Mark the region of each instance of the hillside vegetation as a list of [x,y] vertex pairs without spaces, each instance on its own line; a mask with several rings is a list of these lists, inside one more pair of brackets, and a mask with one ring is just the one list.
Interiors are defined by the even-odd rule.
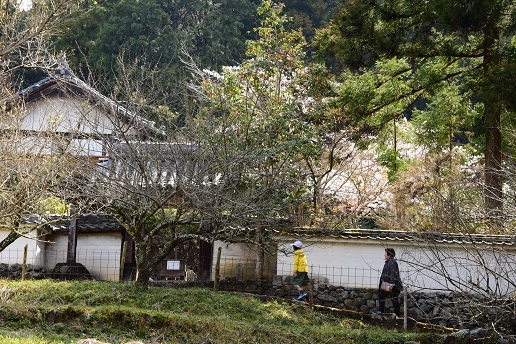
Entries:
[[0,343],[66,343],[91,342],[84,339],[94,339],[99,343],[378,343],[430,342],[423,334],[400,333],[366,325],[360,321],[313,311],[299,304],[280,304],[276,302],[264,302],[251,297],[216,292],[205,289],[184,289],[152,287],[147,290],[139,289],[129,284],[120,284],[104,282],[7,281],[0,281],[1,318]]

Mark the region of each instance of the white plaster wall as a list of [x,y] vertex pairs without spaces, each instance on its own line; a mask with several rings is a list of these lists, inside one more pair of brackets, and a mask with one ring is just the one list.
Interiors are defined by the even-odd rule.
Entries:
[[56,264],[66,262],[66,256],[68,236],[64,234],[60,235],[56,235],[52,236],[52,241],[46,245],[45,252],[45,267],[48,271],[52,271]]
[[[309,276],[322,283],[327,283],[338,286],[346,286],[360,288],[375,288],[378,284],[379,276],[384,263],[383,256],[384,248],[379,244],[375,244],[365,241],[350,241],[350,242],[330,240],[302,240],[304,246],[303,250],[306,254],[309,267]],[[278,274],[283,275],[292,275],[293,271],[293,251],[291,245],[294,240],[280,240],[277,266]]]
[[244,279],[248,279],[254,277],[254,271],[257,254],[255,247],[253,245],[245,244],[227,244],[220,241],[215,241],[213,248],[213,254],[212,277],[215,276],[215,272],[218,250],[221,246],[220,276],[222,279],[236,276],[237,267],[238,263],[242,265],[244,273]]
[[[3,263],[11,265],[16,263],[21,264],[23,263],[24,251],[25,246],[27,245],[27,264],[31,264],[34,266],[40,267],[44,266],[44,243],[35,239],[41,239],[35,230],[25,237],[21,237],[16,240],[0,253],[0,263]],[[9,233],[8,231],[0,231],[0,241],[6,238]]]
[[[447,292],[455,290],[468,291],[475,291],[471,284],[476,284],[485,289],[489,286],[493,292],[505,296],[516,289],[513,284],[516,279],[516,251],[514,247],[494,245],[470,246],[451,243],[442,243],[435,245],[419,242],[381,240],[337,239],[319,239],[317,240],[303,240],[310,270],[310,276],[321,283],[329,283],[333,285],[361,288],[377,288],[381,271],[384,263],[384,249],[392,246],[395,250],[403,283],[412,291],[440,291]],[[280,239],[277,270],[279,275],[292,275],[293,260],[291,244],[294,240]],[[452,283],[443,276],[448,275],[454,282]]]
[[[220,246],[222,249],[221,253],[220,272],[220,276],[222,279],[237,276],[237,264],[241,264],[243,271],[243,280],[255,279],[255,271],[258,251],[255,245],[243,243],[236,243],[228,244],[220,241],[216,241],[213,246],[213,260],[211,277],[215,276],[216,263],[217,259],[218,249]],[[275,274],[276,256],[266,256],[264,264],[264,277],[273,277],[266,273],[272,271],[272,274]]]
[[20,129],[24,130],[66,132],[75,131],[83,133],[100,133],[107,134],[111,133],[113,126],[105,114],[101,113],[98,109],[94,108],[87,102],[79,98],[60,97],[53,95],[27,104],[25,114]]
[[104,234],[100,235],[96,234],[83,234],[78,236],[77,251],[77,261],[85,265],[94,277],[102,280],[117,281],[119,280],[119,275],[121,251],[121,242],[122,238],[120,233],[114,233],[110,234]]
[[[119,281],[119,276],[121,249],[121,233],[104,233],[102,234],[79,234],[77,240],[77,262],[85,266],[95,279],[113,281]],[[65,234],[53,236],[54,243],[47,245],[46,260],[46,268],[51,271],[57,263],[65,263],[67,257],[66,253],[68,245],[68,236]]]
[[[20,130],[43,131],[47,131],[59,133],[75,132],[89,134],[89,133],[106,134],[112,133],[113,129],[113,125],[106,114],[93,107],[88,103],[81,99],[69,98],[66,97],[62,98],[52,95],[52,96],[32,102],[27,104],[23,117],[19,125]],[[64,139],[57,137],[46,137],[29,136],[21,138],[19,145],[20,149],[29,150],[36,150],[40,153],[47,154],[51,154],[61,150],[65,144],[68,152],[78,155],[89,156],[99,156],[103,154],[103,148],[102,144],[99,140],[87,139],[74,139],[69,142],[59,142]]]
[[[424,243],[415,243],[403,252],[403,264],[405,268],[405,279],[412,290],[456,291],[464,291],[468,292],[494,294],[504,297],[516,290],[516,252],[515,247],[508,245],[468,245],[453,243],[439,243],[435,246]],[[449,279],[442,278],[449,275]]]
[[20,153],[25,152],[38,152],[38,154],[42,154],[49,155],[61,151],[63,147],[66,147],[67,152],[82,156],[101,156],[104,154],[103,149],[103,144],[100,140],[86,139],[74,139],[64,142],[62,138],[56,137],[48,137],[27,136],[23,137],[17,137],[18,141],[15,145]]

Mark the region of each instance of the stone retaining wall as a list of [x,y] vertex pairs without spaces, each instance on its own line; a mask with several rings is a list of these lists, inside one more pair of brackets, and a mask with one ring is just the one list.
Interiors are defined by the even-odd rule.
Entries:
[[[505,315],[503,309],[507,310],[516,307],[514,300],[499,300],[501,307],[494,305],[492,300],[485,304],[485,308],[481,310],[482,304],[478,298],[468,298],[458,294],[433,292],[429,293],[413,292],[409,290],[406,294],[407,315],[414,320],[443,327],[466,329],[471,329],[485,326],[494,321],[498,322],[503,321]],[[365,314],[369,314],[378,307],[378,291],[374,289],[367,289],[340,287],[327,284],[314,284],[313,289],[313,300],[314,304],[341,309],[353,310]],[[274,276],[272,283],[265,281],[246,281],[224,280],[219,283],[219,290],[250,293],[290,299],[299,294],[289,283],[291,277]],[[510,319],[510,312],[507,327],[508,333],[516,333],[516,323]],[[404,311],[405,292],[401,292],[400,297],[401,312]],[[386,299],[386,312],[393,312],[391,299]]]

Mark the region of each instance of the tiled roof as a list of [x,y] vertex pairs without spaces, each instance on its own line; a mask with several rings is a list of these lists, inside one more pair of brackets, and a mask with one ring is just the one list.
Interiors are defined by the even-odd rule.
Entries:
[[436,243],[476,244],[501,245],[507,245],[512,246],[516,245],[516,235],[498,235],[476,234],[449,233],[427,232],[417,232],[397,231],[370,229],[325,229],[303,228],[295,228],[290,230],[282,230],[275,233],[284,236],[311,238],[322,238],[365,239],[389,241],[399,241],[420,242],[424,241]]
[[[86,233],[95,232],[119,232],[123,227],[113,218],[105,214],[80,214],[77,220],[77,228],[78,232]],[[54,232],[68,232],[70,224],[71,216],[55,215],[51,215],[46,218],[48,227]]]
[[76,76],[69,67],[65,59],[58,63],[54,69],[49,72],[49,76],[24,89],[19,92],[19,96],[29,101],[33,100],[50,93],[61,86],[80,90],[85,96],[103,106],[107,109],[115,113],[129,122],[136,124],[140,130],[144,130],[158,137],[165,137],[166,135],[164,131],[155,127],[154,122],[132,113],[124,107],[120,105],[115,101],[105,96]]

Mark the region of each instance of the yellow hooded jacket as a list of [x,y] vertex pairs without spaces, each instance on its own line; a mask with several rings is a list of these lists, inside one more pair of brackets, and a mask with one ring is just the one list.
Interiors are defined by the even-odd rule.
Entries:
[[308,267],[307,260],[305,254],[302,249],[299,249],[294,251],[294,266],[293,268],[294,272],[308,272]]

